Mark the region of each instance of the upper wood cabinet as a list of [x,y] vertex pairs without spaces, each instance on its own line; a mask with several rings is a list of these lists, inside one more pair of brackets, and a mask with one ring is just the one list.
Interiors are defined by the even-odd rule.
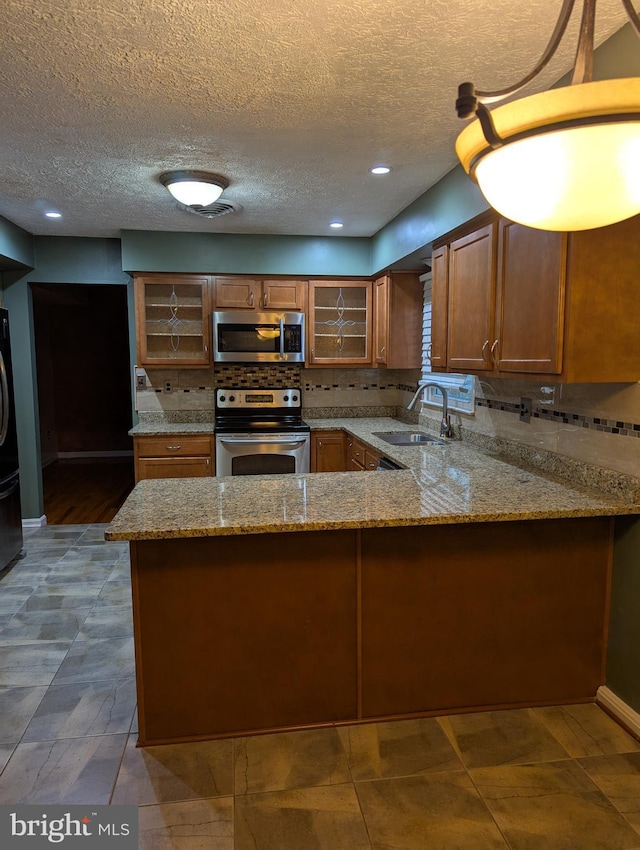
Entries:
[[428,358],[433,368],[445,368],[447,364],[448,299],[448,271],[449,247],[445,245],[433,250],[432,257],[432,283],[431,306],[431,340],[428,351]]
[[372,346],[372,282],[363,280],[324,280],[320,281],[309,281],[308,297],[309,305],[307,316],[308,366],[343,365],[370,365]]
[[501,218],[498,224],[498,236],[495,327],[491,343],[490,354],[493,368],[501,372],[559,374],[562,370],[562,365],[567,247],[567,234],[532,229]]
[[491,369],[489,353],[492,342],[495,316],[495,259],[496,225],[492,222],[451,242],[448,247],[448,331],[447,366],[451,371],[461,373]]
[[374,301],[374,365],[386,366],[390,368],[421,368],[422,305],[423,301],[422,286],[417,272],[393,272],[382,276],[375,281],[373,289]]
[[640,276],[640,216],[600,229],[566,234],[533,229],[485,214],[471,224],[469,232],[455,232],[452,238],[436,245],[434,251],[446,250],[449,260],[434,261],[434,288],[449,285],[446,307],[442,300],[433,303],[433,326],[447,326],[447,361],[436,365],[448,371],[512,376],[550,378],[565,382],[627,382],[640,380],[640,348],[637,339],[640,316],[639,284]]
[[214,277],[213,281],[214,287],[214,309],[227,310],[245,309],[250,310],[277,310],[304,311],[306,300],[306,281],[287,279],[258,279],[235,277]]
[[134,276],[137,352],[138,365],[147,368],[172,366],[177,368],[190,367],[207,367],[211,366],[210,337],[210,277],[198,275],[148,274]]

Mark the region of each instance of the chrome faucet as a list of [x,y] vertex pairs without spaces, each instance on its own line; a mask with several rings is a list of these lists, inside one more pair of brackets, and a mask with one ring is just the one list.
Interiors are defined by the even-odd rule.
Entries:
[[440,425],[440,437],[453,438],[455,435],[448,411],[448,395],[446,389],[436,382],[431,382],[419,381],[418,388],[414,396],[407,407],[408,410],[412,410],[416,403],[420,395],[424,393],[424,390],[430,387],[440,390],[443,399],[442,408],[442,417]]

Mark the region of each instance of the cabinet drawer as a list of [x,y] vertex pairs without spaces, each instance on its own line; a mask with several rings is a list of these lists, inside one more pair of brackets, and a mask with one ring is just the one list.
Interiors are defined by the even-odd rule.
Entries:
[[210,456],[212,452],[211,436],[203,435],[166,435],[168,436],[137,437],[135,441],[137,457],[161,457]]
[[365,446],[360,441],[353,438],[349,438],[348,447],[348,458],[351,463],[351,469],[354,463],[358,465],[359,467],[364,468],[365,464]]
[[378,461],[381,456],[380,454],[371,449],[367,448],[365,451],[364,468],[367,471],[373,471],[377,470]]
[[154,457],[152,458],[139,458],[136,468],[136,482],[143,479],[208,477],[212,475],[212,465],[209,457],[188,457],[180,458]]

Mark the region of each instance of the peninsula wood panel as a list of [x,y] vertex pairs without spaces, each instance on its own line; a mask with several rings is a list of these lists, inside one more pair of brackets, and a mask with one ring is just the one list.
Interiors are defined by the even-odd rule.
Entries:
[[141,743],[210,738],[220,734],[344,720],[357,717],[356,531],[340,531],[331,533],[297,533],[133,542],[132,547],[132,578]]
[[610,519],[559,520],[362,530],[362,717],[374,717],[468,707],[584,701],[592,699],[603,680],[612,544]]
[[522,706],[592,701],[604,680],[605,642],[609,605],[613,519],[587,518],[366,529],[136,541],[131,543],[134,628],[141,745],[204,739],[264,731],[397,717]]

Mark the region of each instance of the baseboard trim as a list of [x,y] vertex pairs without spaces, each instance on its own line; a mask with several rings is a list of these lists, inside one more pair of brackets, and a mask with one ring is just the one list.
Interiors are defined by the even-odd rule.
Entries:
[[22,528],[36,528],[43,527],[47,525],[47,520],[46,515],[42,515],[41,517],[27,518],[22,519]]
[[598,688],[596,695],[596,703],[605,710],[636,738],[640,739],[640,714],[633,709],[605,685]]

